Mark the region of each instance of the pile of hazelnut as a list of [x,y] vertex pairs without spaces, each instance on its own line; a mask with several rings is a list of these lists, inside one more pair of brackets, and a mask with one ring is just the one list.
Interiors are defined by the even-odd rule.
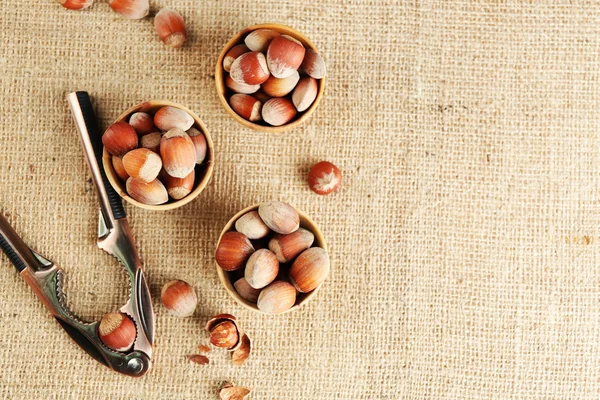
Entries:
[[127,194],[141,203],[149,205],[165,204],[170,199],[179,200],[185,197],[193,190],[195,182],[195,168],[197,164],[203,164],[207,150],[207,143],[204,134],[194,126],[194,119],[185,111],[169,105],[161,108],[153,115],[143,112],[132,113],[127,122],[123,121],[117,122],[107,129],[102,138],[103,145],[112,156],[112,164],[117,175],[126,185]]
[[312,49],[306,48],[299,40],[271,29],[257,29],[246,36],[243,44],[236,45],[227,52],[223,60],[223,69],[230,74],[225,76],[225,86],[235,93],[229,97],[229,103],[233,110],[244,119],[253,122],[263,121],[272,126],[279,126],[289,123],[296,117],[297,113],[306,111],[315,101],[318,91],[318,80],[325,76],[326,68],[322,57]]
[[299,214],[291,205],[276,200],[260,204],[258,211],[250,211],[239,218],[235,223],[235,230],[224,233],[216,251],[216,262],[223,270],[227,271],[235,289],[242,298],[251,303],[255,303],[260,311],[270,314],[279,314],[291,308],[296,302],[297,293],[309,293],[319,287],[329,274],[330,266],[328,253],[321,247],[312,247],[315,238],[313,233],[299,226]]

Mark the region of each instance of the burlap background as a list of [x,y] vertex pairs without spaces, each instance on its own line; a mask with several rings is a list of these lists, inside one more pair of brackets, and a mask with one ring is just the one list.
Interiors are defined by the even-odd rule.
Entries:
[[[600,267],[599,115],[600,105],[600,6],[599,2],[431,1],[227,1],[153,0],[153,11],[168,5],[180,10],[187,21],[190,37],[183,49],[170,50],[157,40],[150,20],[128,21],[111,12],[105,0],[82,12],[68,12],[52,0],[1,0],[0,5],[0,210],[31,245],[65,268],[71,306],[85,318],[97,318],[126,301],[120,265],[95,247],[97,202],[64,96],[72,90],[87,90],[95,97],[99,117],[104,128],[123,110],[143,100],[162,98],[186,104],[205,121],[215,141],[217,162],[212,183],[196,201],[182,209],[161,213],[126,207],[158,306],[155,368],[146,377],[135,380],[112,373],[82,353],[52,319],[2,255],[0,265],[0,393],[4,398],[91,399],[211,399],[220,380],[227,379],[254,388],[252,399],[597,398],[600,388]],[[276,318],[246,312],[230,299],[216,278],[213,256],[216,239],[224,223],[242,207],[268,199],[288,200],[314,217],[328,239],[334,268],[318,298],[300,311]],[[260,22],[281,22],[302,31],[313,40],[329,64],[329,81],[325,97],[311,120],[301,128],[283,135],[260,134],[243,128],[225,113],[214,91],[213,68],[220,49],[239,29]],[[232,366],[226,354],[211,353],[211,366],[194,366],[183,358],[206,339],[202,326],[209,315],[227,311],[238,315],[256,343],[254,357],[242,368]],[[182,278],[196,286],[201,300],[195,316],[184,321],[168,316],[157,301],[161,285],[171,278]],[[344,188],[332,197],[317,197],[305,187],[307,168],[320,159],[332,160],[344,170]]]

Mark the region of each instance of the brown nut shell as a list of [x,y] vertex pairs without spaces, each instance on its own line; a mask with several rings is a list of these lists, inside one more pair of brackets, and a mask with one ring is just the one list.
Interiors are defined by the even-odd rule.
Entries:
[[302,252],[293,263],[289,273],[291,282],[298,291],[303,293],[307,293],[317,288],[328,276],[330,269],[330,262],[328,254],[324,249],[317,247],[313,247]]
[[296,289],[290,283],[280,280],[272,283],[261,291],[257,303],[258,308],[263,312],[270,314],[279,314],[291,308],[295,304],[296,298]]
[[251,255],[246,264],[245,273],[244,277],[250,286],[256,289],[262,289],[275,280],[279,271],[279,263],[274,253],[267,249],[259,249]]
[[104,315],[98,327],[98,334],[102,342],[109,348],[116,351],[123,352],[127,351],[132,347],[137,335],[136,328],[134,324],[130,318],[124,314],[119,312],[112,312]]
[[223,59],[223,68],[226,72],[230,71],[232,63],[240,56],[251,51],[245,44],[238,44],[230,49],[226,54]]
[[207,148],[207,144],[206,139],[203,133],[199,130],[193,127],[186,132],[192,141],[194,145],[196,153],[196,164],[201,164],[204,160],[206,156]]
[[268,47],[267,54],[267,63],[270,73],[277,78],[285,78],[293,74],[301,66],[305,53],[305,49],[301,42],[287,35],[281,35],[274,37]]
[[223,385],[219,390],[219,398],[222,400],[243,400],[249,394],[251,390],[245,387],[239,386],[235,386],[230,383]]
[[181,280],[173,280],[164,285],[161,291],[161,300],[164,306],[172,315],[183,318],[193,315],[197,305],[198,300],[197,295],[193,287],[186,282]]
[[231,65],[230,74],[231,78],[237,83],[249,85],[259,85],[266,81],[270,75],[265,57],[262,53],[256,52],[251,52],[240,55]]
[[270,230],[260,217],[257,211],[250,211],[238,219],[235,223],[235,229],[246,236],[250,239],[254,240],[264,238],[269,234]]
[[318,53],[311,49],[306,49],[304,59],[300,67],[299,66],[300,71],[308,75],[313,78],[317,79],[321,79],[325,77],[326,73],[326,67],[325,63],[323,59]]
[[262,119],[270,125],[275,126],[279,126],[284,125],[293,120],[297,113],[297,111],[292,101],[287,98],[272,98],[265,103],[262,108]]
[[250,302],[255,303],[257,302],[261,289],[256,289],[249,285],[245,278],[241,278],[236,280],[233,285],[238,294],[244,299]]
[[217,264],[225,271],[234,271],[242,268],[247,260],[254,251],[254,249],[249,239],[244,235],[238,232],[226,232],[222,237],[217,248],[215,256]]
[[126,181],[129,177],[129,176],[125,170],[123,164],[122,159],[121,157],[113,156],[111,159],[112,164],[115,171],[118,176],[122,181]]
[[148,15],[149,11],[149,0],[109,0],[109,6],[116,12],[129,19],[139,19],[143,18]]
[[153,117],[147,113],[143,112],[134,112],[129,118],[129,124],[134,128],[138,135],[143,136],[151,133],[157,131],[153,121]]
[[130,151],[138,147],[138,135],[132,126],[125,122],[116,122],[105,131],[102,137],[102,142],[105,148],[111,155],[121,157]]
[[254,122],[262,120],[261,111],[262,107],[262,103],[251,95],[238,93],[231,96],[230,100],[230,104],[232,108],[237,114],[246,119]]
[[209,360],[206,356],[198,354],[194,354],[192,355],[187,355],[186,357],[192,362],[199,365],[204,365],[209,364],[210,361]]
[[209,332],[218,324],[225,321],[231,321],[237,325],[237,318],[234,316],[230,314],[219,314],[215,316],[211,318],[210,318],[205,327],[205,329]]
[[140,147],[147,149],[159,154],[160,142],[163,135],[159,132],[152,132],[154,133],[147,134],[141,137],[139,143]]
[[292,96],[292,101],[296,109],[300,112],[302,112],[306,110],[312,105],[316,98],[318,93],[318,85],[316,80],[311,77],[306,76],[301,78],[294,90]]
[[181,15],[175,10],[167,8],[163,8],[155,15],[154,22],[155,29],[160,39],[168,46],[174,48],[178,48],[182,46],[187,37],[185,23]]
[[79,10],[84,9],[92,5],[94,0],[58,0],[59,3],[64,7],[68,9],[75,10]]
[[249,85],[241,83],[236,82],[232,79],[230,75],[227,75],[225,79],[225,86],[233,91],[237,93],[247,94],[251,94],[257,92],[261,87],[259,84],[255,85]]
[[300,220],[299,215],[295,208],[286,203],[278,201],[270,201],[261,204],[259,207],[258,212],[264,223],[272,230],[280,234],[290,234],[298,229]]
[[122,160],[124,169],[129,176],[135,179],[139,179],[145,182],[151,182],[157,178],[162,168],[162,160],[158,154],[146,148],[139,148],[126,153]]
[[184,178],[190,174],[196,165],[196,150],[193,142],[186,132],[178,128],[173,128],[163,135],[160,146],[160,153],[165,171],[170,175],[177,178]]
[[262,90],[268,95],[272,97],[282,97],[292,92],[298,83],[300,79],[300,75],[297,71],[293,71],[291,75],[285,78],[277,78],[271,75],[261,86]]
[[241,343],[239,347],[232,352],[232,363],[237,366],[243,365],[250,355],[252,346],[250,338],[245,334],[243,334],[240,341]]
[[133,198],[141,203],[149,205],[156,205],[166,203],[168,200],[168,192],[162,183],[157,179],[150,182],[145,182],[139,179],[130,178],[126,182],[126,189],[128,194]]
[[192,116],[185,111],[176,107],[166,106],[159,109],[154,116],[154,123],[161,131],[168,131],[175,128],[185,131],[191,128],[194,123]]
[[301,253],[312,246],[314,239],[314,234],[306,229],[300,228],[293,233],[286,235],[276,234],[269,242],[268,247],[276,256],[280,263],[286,263],[292,260]]
[[165,186],[170,197],[176,200],[182,199],[183,198],[190,194],[193,189],[195,178],[195,170],[192,170],[186,177],[182,178],[176,178],[171,176],[165,172],[162,178]]
[[273,38],[281,34],[275,30],[271,29],[258,29],[253,31],[247,35],[244,41],[245,45],[252,51],[255,51],[265,53],[267,49]]

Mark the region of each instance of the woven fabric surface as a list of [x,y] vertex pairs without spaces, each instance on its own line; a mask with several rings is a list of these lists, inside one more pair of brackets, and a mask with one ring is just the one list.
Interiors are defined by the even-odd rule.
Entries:
[[[284,0],[278,2],[151,0],[153,14],[165,5],[179,10],[187,23],[189,37],[183,49],[168,49],[157,38],[150,18],[131,22],[112,12],[104,0],[81,12],[66,11],[54,0],[1,0],[0,5],[0,211],[30,245],[65,269],[70,306],[84,319],[96,319],[125,303],[128,294],[120,264],[95,247],[98,204],[64,95],[81,89],[91,92],[103,129],[127,108],[147,99],[166,99],[186,105],[204,120],[215,143],[216,162],[212,182],[192,204],[169,212],[152,212],[126,206],[155,301],[157,332],[154,369],[140,380],[117,375],[86,356],[66,335],[3,256],[0,261],[0,397],[12,399],[212,399],[223,379],[253,388],[250,399],[322,399],[597,398],[600,388],[600,178],[598,174],[600,114],[600,6],[597,2],[440,0],[411,2],[364,0],[315,2]],[[246,311],[231,299],[218,281],[213,256],[219,233],[229,218],[245,206],[271,199],[287,200],[311,216],[322,229],[330,248],[332,273],[315,299],[296,312],[274,317]],[[328,64],[328,88],[318,109],[306,124],[286,134],[264,134],[245,129],[225,112],[215,91],[214,68],[220,49],[240,29],[263,22],[284,23],[304,33],[315,43]],[[254,340],[254,353],[244,367],[234,367],[225,353],[212,352],[210,366],[192,365],[185,357],[208,339],[202,327],[210,316],[223,312],[235,313]],[[201,299],[194,317],[182,320],[169,316],[159,302],[161,285],[177,277],[194,285]],[[305,178],[311,165],[326,158],[344,170],[343,188],[333,196],[319,197],[308,190]]]

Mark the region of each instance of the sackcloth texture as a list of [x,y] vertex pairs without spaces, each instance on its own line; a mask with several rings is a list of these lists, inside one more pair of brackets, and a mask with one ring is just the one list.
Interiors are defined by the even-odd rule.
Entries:
[[[82,89],[92,94],[103,130],[127,108],[147,99],[167,99],[188,106],[205,122],[215,142],[216,161],[213,180],[193,203],[170,212],[151,212],[125,205],[149,280],[157,316],[154,370],[139,380],[121,376],[96,363],[67,337],[4,257],[0,256],[0,397],[8,399],[213,399],[222,380],[253,388],[252,399],[552,399],[597,398],[600,392],[600,180],[598,175],[600,107],[600,6],[599,2],[446,0],[409,2],[365,0],[340,1],[152,0],[152,14],[167,5],[179,10],[187,22],[189,37],[182,50],[167,49],[157,38],[150,18],[131,22],[112,12],[104,0],[81,12],[66,11],[54,0],[1,0],[0,5],[0,210],[27,242],[66,270],[69,305],[83,318],[94,320],[125,303],[129,292],[119,263],[95,247],[98,204],[64,95]],[[329,242],[332,272],[316,299],[296,312],[275,317],[256,314],[237,305],[220,285],[215,271],[214,252],[219,233],[229,218],[245,206],[271,199],[286,200],[313,217]],[[225,112],[215,91],[214,68],[220,50],[236,32],[254,23],[279,22],[307,34],[327,60],[329,77],[323,102],[305,125],[281,135],[246,130]],[[255,352],[244,367],[233,367],[226,352],[212,352],[210,366],[192,365],[185,357],[208,340],[202,326],[211,315],[223,312],[235,313],[254,340]],[[194,285],[201,299],[194,317],[182,320],[169,316],[159,302],[161,285],[177,277]],[[344,187],[331,197],[319,197],[308,190],[305,178],[311,165],[325,158],[343,169]]]

